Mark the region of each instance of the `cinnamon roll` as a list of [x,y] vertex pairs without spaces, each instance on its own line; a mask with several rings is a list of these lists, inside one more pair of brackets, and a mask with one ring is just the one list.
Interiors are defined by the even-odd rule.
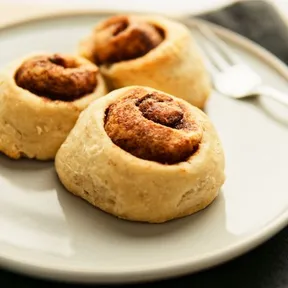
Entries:
[[85,109],[91,101],[104,95],[107,93],[107,88],[97,66],[86,59],[78,56],[60,54],[44,53],[34,53],[17,60],[10,64],[0,72],[0,100],[1,104],[0,113],[0,151],[14,159],[18,159],[22,157],[43,160],[54,159],[57,151],[74,125],[81,111]]
[[210,93],[210,82],[201,57],[189,30],[183,25],[177,22],[158,16],[146,16],[123,15],[119,16],[114,16],[98,24],[94,29],[91,34],[81,41],[79,47],[79,51],[80,55],[87,58],[98,65],[100,69],[110,86],[110,89],[115,89],[131,85],[137,85],[148,86],[163,91],[181,98],[200,108],[203,108]]
[[82,198],[101,209],[120,218],[136,221],[159,223],[189,215],[207,207],[216,197],[225,179],[224,169],[225,164],[224,153],[217,132],[206,114],[196,107],[179,98],[152,88],[141,86],[131,86],[112,91],[108,95],[93,102],[81,115],[75,126],[58,151],[55,160],[55,166],[60,180],[68,191]]

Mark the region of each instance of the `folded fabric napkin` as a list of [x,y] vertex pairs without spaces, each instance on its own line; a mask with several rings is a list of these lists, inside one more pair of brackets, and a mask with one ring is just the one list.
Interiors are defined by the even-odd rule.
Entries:
[[206,20],[229,29],[242,35],[257,43],[271,52],[288,65],[288,26],[282,15],[278,11],[272,4],[262,0],[253,0],[251,1],[239,1],[220,9],[214,11],[210,11],[200,15],[195,16],[197,17]]

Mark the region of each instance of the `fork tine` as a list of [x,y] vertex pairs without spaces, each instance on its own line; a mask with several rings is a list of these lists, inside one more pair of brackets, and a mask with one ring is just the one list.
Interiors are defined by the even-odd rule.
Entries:
[[201,34],[208,40],[215,45],[222,54],[229,60],[231,64],[239,64],[241,61],[238,55],[230,49],[226,43],[222,40],[210,29],[209,29],[207,25],[201,24],[197,24],[197,26]]
[[219,72],[218,70],[211,62],[204,53],[202,53],[202,57],[204,64],[204,65],[212,78],[217,75],[218,71]]
[[199,43],[202,47],[205,52],[205,58],[210,60],[211,63],[208,61],[208,68],[213,69],[213,68],[211,68],[212,63],[215,68],[214,68],[214,72],[216,68],[217,69],[221,71],[222,70],[224,70],[230,67],[231,65],[225,60],[223,56],[221,56],[219,52],[215,49],[214,45],[211,45],[205,37],[200,37],[204,39]]

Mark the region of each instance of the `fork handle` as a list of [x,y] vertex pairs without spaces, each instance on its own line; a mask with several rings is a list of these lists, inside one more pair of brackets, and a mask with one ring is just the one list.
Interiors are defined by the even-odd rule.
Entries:
[[281,104],[286,105],[284,106],[288,107],[288,94],[282,92],[272,87],[268,86],[262,86],[258,87],[257,91],[259,94],[260,95],[272,98],[274,100],[275,100]]

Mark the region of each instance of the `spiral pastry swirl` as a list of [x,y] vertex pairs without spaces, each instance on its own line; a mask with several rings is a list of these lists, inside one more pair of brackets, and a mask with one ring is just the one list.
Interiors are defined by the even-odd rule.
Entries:
[[132,90],[131,94],[113,103],[106,111],[105,125],[105,129],[108,135],[115,144],[124,150],[139,158],[168,164],[172,164],[184,161],[196,151],[201,140],[202,136],[202,131],[188,107],[167,95],[157,92],[147,93],[139,88],[138,90]]
[[163,36],[160,30],[153,25],[140,20],[136,17],[129,18],[126,16],[115,16],[108,19],[95,29],[93,39],[93,48],[94,62],[98,64],[98,65],[114,63],[126,60],[134,59],[144,55],[157,46],[162,42]]
[[20,66],[15,75],[15,81],[18,86],[29,91],[34,94],[55,100],[68,101],[72,101],[92,92],[97,87],[97,77],[98,67],[89,62],[81,63],[71,56],[56,54],[49,56],[35,56],[27,60]]
[[51,160],[55,158],[56,153],[74,126],[81,112],[89,106],[91,102],[107,94],[108,90],[105,82],[97,66],[86,59],[74,54],[59,54],[48,51],[35,51],[31,53],[15,59],[0,71],[0,100],[1,104],[0,119],[0,151],[13,159],[27,158],[41,160]]
[[204,65],[201,55],[189,29],[184,25],[179,22],[163,17],[150,15],[118,15],[99,22],[89,34],[79,42],[78,51],[79,55],[97,64],[110,90],[118,89],[129,86],[141,86],[150,87],[185,100],[194,106],[203,109],[211,91],[211,85],[209,77]]
[[172,219],[187,216],[207,207],[217,196],[225,180],[225,159],[220,140],[212,123],[204,112],[181,99],[160,90],[142,86],[130,86],[112,91],[107,95],[95,101],[84,111],[69,135],[58,151],[55,160],[55,167],[60,180],[69,192],[84,199],[93,205],[117,217],[130,220],[154,223],[162,223]]

